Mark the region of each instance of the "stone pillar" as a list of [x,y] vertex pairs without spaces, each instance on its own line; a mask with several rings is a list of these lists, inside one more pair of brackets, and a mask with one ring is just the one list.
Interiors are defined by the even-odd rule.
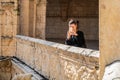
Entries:
[[36,16],[34,8],[35,2],[35,0],[29,0],[29,36],[34,37],[35,37],[34,34],[35,34],[34,31],[34,25],[35,21],[34,23],[35,18],[34,20],[35,15],[34,17],[35,14]]
[[100,21],[100,26],[99,24],[100,28],[99,26],[100,30],[100,80],[102,80],[103,74],[104,76],[104,72],[106,65],[107,65],[115,61],[120,60],[120,0],[99,0],[100,7],[99,5],[100,11],[100,16],[99,14]]
[[46,2],[47,4],[46,0],[36,0],[38,1],[37,4],[37,11],[36,15],[37,13],[36,19],[36,23],[35,36],[36,38],[45,39],[45,34],[46,20]]
[[3,11],[1,7],[1,2],[0,4],[0,56],[1,54],[1,30],[2,22],[1,18],[3,13]]
[[0,3],[0,11],[1,9],[0,14],[0,26],[1,32],[0,30],[1,36],[0,35],[1,41],[1,52],[2,56],[14,56],[16,51],[16,38],[15,40],[16,33],[17,29],[16,31],[17,25],[17,0],[10,1],[8,0],[1,0]]
[[29,4],[30,0],[20,0],[20,32],[21,30],[20,34],[22,35],[29,36]]

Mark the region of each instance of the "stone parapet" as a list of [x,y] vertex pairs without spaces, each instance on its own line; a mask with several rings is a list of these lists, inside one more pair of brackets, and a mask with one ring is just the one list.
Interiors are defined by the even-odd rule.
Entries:
[[16,56],[23,61],[29,65],[41,74],[45,76],[47,78],[51,80],[87,80],[98,80],[98,76],[99,62],[99,51],[92,50],[88,49],[80,48],[75,47],[66,45],[53,42],[45,41],[46,40],[37,39],[29,37],[17,35],[17,51],[15,55]]

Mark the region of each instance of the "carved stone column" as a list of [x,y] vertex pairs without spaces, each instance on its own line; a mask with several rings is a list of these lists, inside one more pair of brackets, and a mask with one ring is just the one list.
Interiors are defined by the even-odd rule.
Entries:
[[[19,32],[20,35],[29,36],[29,30],[30,26],[29,28],[30,22],[29,24],[30,20],[29,15],[30,17],[29,13],[30,9],[29,6],[30,8],[29,4],[31,3],[28,3],[32,0],[20,0],[20,20],[19,18],[20,23],[19,28],[20,26],[20,34]],[[32,26],[32,21],[31,24]]]
[[17,0],[12,1],[4,0],[5,1],[0,1],[0,10],[1,8],[0,14],[0,18],[1,16],[0,21],[0,26],[1,32],[0,30],[1,33],[1,37],[0,35],[1,39],[1,52],[2,56],[14,56],[15,55],[16,47],[16,40],[15,39],[16,33],[17,29],[16,31],[17,25]]
[[37,13],[36,18],[36,25],[35,34],[36,38],[46,39],[45,38],[45,34],[46,20],[46,7],[47,1],[45,0],[38,0],[37,3],[37,10],[36,15]]

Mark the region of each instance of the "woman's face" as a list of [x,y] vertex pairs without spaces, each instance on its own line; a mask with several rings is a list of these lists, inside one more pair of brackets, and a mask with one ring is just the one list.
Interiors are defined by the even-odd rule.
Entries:
[[77,25],[73,24],[70,24],[69,27],[69,31],[74,32],[72,31],[76,32],[77,30]]

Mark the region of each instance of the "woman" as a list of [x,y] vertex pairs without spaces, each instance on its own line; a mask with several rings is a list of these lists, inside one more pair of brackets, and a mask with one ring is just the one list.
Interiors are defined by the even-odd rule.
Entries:
[[65,42],[65,44],[73,46],[86,48],[86,46],[83,32],[78,30],[78,26],[79,22],[75,20],[70,20],[69,23],[69,29],[67,33],[67,38]]

